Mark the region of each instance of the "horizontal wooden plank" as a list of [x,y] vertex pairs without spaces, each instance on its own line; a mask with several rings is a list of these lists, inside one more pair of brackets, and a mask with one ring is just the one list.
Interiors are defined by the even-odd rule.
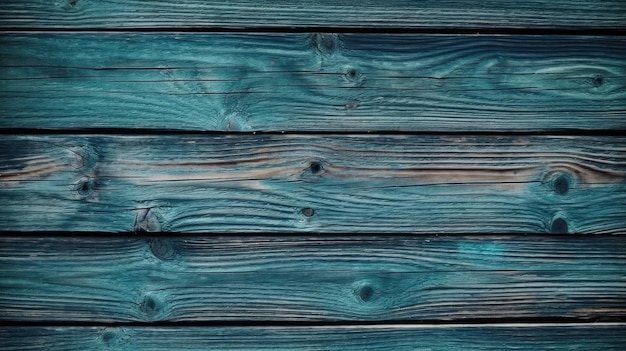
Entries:
[[513,131],[579,129],[626,129],[626,37],[566,36],[468,35],[269,34],[135,33],[5,33],[0,38],[0,128],[134,128],[227,131],[478,131]]
[[0,320],[16,322],[91,322],[123,322],[324,321],[462,320],[534,318],[577,318],[590,320],[626,317],[626,236],[573,236],[545,238],[523,236],[325,237],[219,237],[204,237],[0,237]]
[[626,137],[496,136],[356,135],[238,134],[234,135],[91,135],[4,136],[0,142],[0,226],[3,230],[144,231],[201,232],[309,232],[482,233],[486,232],[537,233],[626,233]]
[[585,350],[622,351],[626,342],[623,332],[626,325],[617,323],[597,323],[592,325],[560,324],[523,325],[518,324],[496,325],[397,325],[309,327],[109,327],[0,327],[0,338],[6,351],[26,350],[30,351],[43,350],[47,351],[98,350],[108,349],[121,350],[148,350],[152,351],[180,349],[182,344],[185,350],[318,350],[322,351],[335,350],[347,351],[378,350],[426,350],[437,351],[466,350]]
[[536,0],[524,2],[515,2],[503,0],[474,1],[460,0],[424,1],[396,0],[381,1],[329,0],[304,1],[282,0],[266,1],[239,0],[226,2],[213,0],[190,0],[180,3],[165,1],[124,0],[110,1],[70,0],[49,1],[40,0],[15,0],[0,2],[0,27],[21,28],[75,29],[80,28],[157,28],[161,29],[211,27],[241,28],[252,27],[286,27],[290,28],[327,27],[426,29],[453,28],[489,29],[498,28],[557,28],[562,29],[625,28],[626,6],[621,0]]

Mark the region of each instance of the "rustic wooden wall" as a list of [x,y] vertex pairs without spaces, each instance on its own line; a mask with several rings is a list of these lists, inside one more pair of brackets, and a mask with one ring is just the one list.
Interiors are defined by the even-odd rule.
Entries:
[[625,350],[626,336],[626,235],[626,192],[626,3],[620,0],[446,1],[372,0],[257,1],[65,0],[17,0],[0,2],[0,343],[7,350],[553,350]]

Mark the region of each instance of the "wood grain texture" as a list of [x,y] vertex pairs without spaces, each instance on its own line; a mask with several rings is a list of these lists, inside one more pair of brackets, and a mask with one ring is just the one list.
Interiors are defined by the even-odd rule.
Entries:
[[623,332],[626,328],[625,324],[598,323],[590,325],[558,324],[521,325],[517,324],[475,326],[469,325],[452,325],[446,326],[416,325],[343,326],[321,327],[237,327],[229,328],[217,327],[173,328],[153,327],[0,327],[0,338],[6,351],[28,350],[63,351],[111,350],[130,351],[136,350],[167,351],[183,348],[187,350],[308,350],[312,351],[411,350],[449,351],[454,350],[570,350],[574,351],[585,350],[622,351],[626,342]]
[[119,128],[230,131],[474,131],[597,130],[609,129],[624,130],[626,126],[626,37],[481,35],[252,34],[152,33],[7,33],[0,36],[0,128]]
[[339,135],[239,134],[235,135],[171,135],[149,136],[75,135],[7,136],[0,140],[0,202],[0,226],[3,230],[86,231],[273,232],[482,233],[486,232],[539,233],[626,233],[626,139],[622,137],[518,136]]
[[462,0],[422,1],[398,0],[379,1],[373,0],[317,0],[313,1],[295,0],[240,0],[227,2],[212,0],[190,0],[185,2],[133,0],[100,1],[92,0],[13,0],[0,2],[0,27],[21,28],[75,29],[80,28],[100,29],[109,28],[156,28],[160,29],[183,28],[207,28],[286,27],[291,28],[326,27],[428,29],[453,28],[457,29],[530,28],[570,29],[625,28],[626,6],[623,1],[615,0],[537,0],[522,2],[499,0],[474,1]]
[[307,321],[355,321],[514,320],[518,318],[575,318],[591,320],[626,317],[626,236],[575,236],[559,237],[519,236],[330,237],[291,237],[287,236],[239,237],[172,237],[4,237],[0,238],[0,320],[18,322],[138,322]]

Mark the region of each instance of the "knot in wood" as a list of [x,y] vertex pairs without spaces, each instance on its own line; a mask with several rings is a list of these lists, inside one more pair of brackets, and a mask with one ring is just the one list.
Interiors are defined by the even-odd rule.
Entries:
[[565,195],[568,192],[569,188],[569,182],[566,176],[562,175],[560,175],[554,180],[553,184],[553,188],[556,193],[561,195]]
[[161,232],[161,225],[157,216],[153,208],[145,208],[143,209],[139,209],[135,218],[133,229],[136,233],[147,232]]
[[316,174],[322,171],[322,167],[323,168],[321,163],[317,161],[313,161],[310,165],[310,170],[312,174]]
[[358,289],[357,294],[360,300],[364,302],[368,302],[372,297],[374,294],[374,289],[370,286],[368,285],[364,285]]
[[115,333],[112,331],[105,331],[102,336],[102,339],[105,344],[110,345],[113,340],[115,337]]
[[307,207],[302,209],[301,212],[304,216],[309,218],[315,215],[315,210]]
[[149,246],[151,251],[154,256],[160,260],[172,260],[176,255],[176,251],[169,240],[166,239],[164,240],[158,238],[154,238],[149,241]]
[[566,220],[562,218],[556,218],[552,221],[551,226],[551,232],[554,233],[568,233],[568,224]]
[[597,88],[603,85],[604,81],[604,77],[601,75],[594,75],[591,80],[592,85]]
[[153,297],[151,296],[146,296],[143,301],[140,305],[140,310],[147,316],[151,318],[154,318],[161,310],[161,306],[160,302]]
[[88,176],[82,176],[75,184],[74,189],[78,195],[82,198],[88,197],[90,195],[94,193],[96,186],[95,181],[91,178]]
[[312,35],[311,43],[317,52],[322,56],[328,56],[332,55],[338,46],[338,38],[337,34],[327,33],[317,33]]

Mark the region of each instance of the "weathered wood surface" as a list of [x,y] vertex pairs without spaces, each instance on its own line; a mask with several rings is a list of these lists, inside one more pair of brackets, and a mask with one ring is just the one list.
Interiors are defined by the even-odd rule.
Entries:
[[563,29],[625,28],[626,6],[621,0],[537,0],[524,2],[501,0],[476,1],[460,0],[427,1],[393,0],[384,1],[374,0],[357,1],[353,0],[240,0],[227,2],[214,0],[189,0],[184,2],[129,0],[103,1],[88,0],[14,0],[0,2],[0,27],[31,29],[35,28],[68,29],[88,28],[92,29],[129,28],[173,30],[188,28],[212,28],[221,27],[238,29],[245,28],[283,27],[292,28],[329,27],[421,29],[530,28]]
[[[0,134],[0,295],[0,343],[2,350],[384,350],[626,350],[626,235],[497,235],[488,233],[626,233],[626,138],[614,136],[626,129],[626,4],[621,0],[441,1],[254,0],[175,2],[156,0],[0,0]],[[612,137],[582,137],[585,130],[597,135],[611,129]],[[186,134],[173,131],[215,131],[227,134]],[[167,236],[144,232],[178,232]],[[179,232],[205,232],[201,237]],[[115,236],[118,231],[139,233]]]
[[300,321],[481,320],[528,318],[587,318],[626,318],[626,236],[572,236],[560,237],[514,236],[332,237],[281,237],[135,237],[99,237],[0,237],[0,320],[18,322],[139,322]]
[[0,38],[0,128],[118,128],[235,131],[497,131],[626,129],[626,37],[485,35],[283,34],[119,33],[4,33]]
[[622,137],[371,135],[238,134],[234,135],[75,135],[5,136],[0,142],[0,227],[4,230],[89,231],[260,232],[488,233],[530,233],[560,232],[583,233],[626,233],[626,138]]
[[615,323],[598,323],[591,325],[564,324],[446,325],[396,325],[297,327],[194,327],[190,328],[172,327],[168,328],[158,327],[0,327],[0,338],[6,351],[29,350],[59,351],[116,350],[124,351],[139,350],[175,350],[183,348],[190,351],[197,350],[312,350],[326,351],[399,350],[429,350],[433,351],[470,350],[570,350],[574,351],[585,350],[623,351],[626,340],[624,336],[625,324]]

